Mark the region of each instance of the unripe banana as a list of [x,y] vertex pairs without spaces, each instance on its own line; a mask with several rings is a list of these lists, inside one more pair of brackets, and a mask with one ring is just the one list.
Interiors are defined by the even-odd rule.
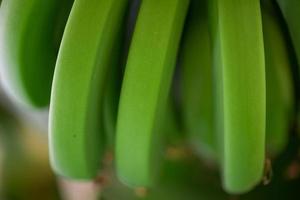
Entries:
[[210,11],[212,31],[213,64],[215,68],[215,79],[217,98],[217,122],[220,139],[219,140],[223,181],[223,186],[228,193],[241,193],[251,190],[261,179],[263,174],[265,150],[265,121],[266,116],[265,112],[266,106],[265,65],[262,26],[259,0],[214,0],[210,1]]
[[123,24],[122,22],[127,6],[127,0],[76,0],[73,6],[65,31],[60,49],[55,71],[51,97],[50,112],[50,145],[50,155],[52,167],[60,175],[74,179],[91,179],[97,176],[104,148],[103,120],[102,122],[104,90],[106,78],[110,72],[110,65],[116,59],[114,49],[118,42],[119,33]]
[[194,1],[191,8],[187,21],[180,58],[182,70],[182,112],[186,131],[188,134],[189,140],[196,149],[205,159],[214,160],[216,159],[216,137],[214,129],[213,116],[213,102],[212,59],[210,49],[210,42],[208,26],[207,5],[206,1]]
[[121,93],[117,123],[116,150],[116,163],[117,173],[120,179],[130,185],[137,186],[151,186],[155,176],[154,176],[159,164],[158,160],[159,156],[161,138],[159,133],[161,128],[159,125],[163,120],[172,76],[176,61],[176,55],[187,9],[189,0],[143,0],[141,5],[131,45],[125,72]]
[[288,48],[280,22],[278,15],[271,2],[267,0],[268,1],[263,1],[262,7],[264,39],[266,66],[267,109],[266,126],[267,145],[271,154],[280,154],[287,144],[288,140],[289,131],[294,104],[293,99],[294,99],[293,92],[292,78],[290,70],[291,63],[289,62]]
[[[287,25],[289,32],[293,45],[293,46],[297,60],[298,68],[300,65],[300,27],[299,23],[300,13],[300,1],[298,0],[277,0],[277,2],[280,8]],[[298,107],[297,122],[299,128],[300,120],[300,112]]]
[[[64,25],[69,12],[69,5],[73,3],[68,0],[68,5],[66,5],[65,0],[61,1],[57,0],[25,0],[21,1],[17,0],[4,0],[1,5],[1,22],[0,41],[1,46],[0,50],[1,68],[1,80],[10,95],[18,102],[27,106],[42,107],[49,105],[52,78],[57,52],[57,43],[59,43],[61,33],[63,29],[57,29],[58,24]],[[65,15],[58,15],[63,11]]]

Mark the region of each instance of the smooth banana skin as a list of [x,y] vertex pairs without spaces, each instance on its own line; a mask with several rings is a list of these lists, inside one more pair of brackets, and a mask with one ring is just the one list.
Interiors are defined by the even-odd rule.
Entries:
[[263,174],[265,150],[266,87],[265,84],[265,67],[262,24],[259,0],[247,0],[243,1],[233,0],[214,0],[210,1],[210,15],[212,41],[213,62],[215,73],[214,78],[217,95],[217,114],[216,121],[219,137],[218,141],[220,146],[221,164],[223,180],[223,187],[227,192],[235,194],[247,192],[260,182]]
[[210,40],[209,35],[207,5],[206,1],[193,1],[187,20],[186,26],[180,58],[182,71],[182,110],[185,127],[190,142],[200,154],[203,158],[210,160],[216,160],[217,156],[216,143],[216,137],[214,128],[213,91],[213,84],[212,75],[213,71],[212,66],[212,59],[210,47]]
[[50,108],[50,122],[49,126],[50,138],[50,153],[51,163],[53,168],[57,174],[73,179],[84,180],[92,179],[96,177],[100,167],[101,159],[104,151],[103,110],[104,89],[110,68],[113,61],[120,58],[115,57],[115,46],[118,43],[124,15],[127,8],[127,0],[76,0],[73,6],[64,34],[56,65],[52,90]]
[[289,136],[289,130],[291,123],[294,105],[294,99],[292,78],[290,69],[291,65],[289,60],[288,49],[284,34],[281,28],[278,14],[269,0],[262,2],[263,31],[264,33],[265,56],[266,62],[266,78],[267,108],[266,127],[267,145],[270,155],[277,155],[283,151],[287,144]]
[[[25,0],[21,1],[17,0],[4,0],[1,5],[0,43],[1,45],[0,51],[1,65],[1,79],[4,86],[8,93],[19,103],[28,107],[35,107],[39,108],[47,106],[49,103],[52,78],[56,59],[58,43],[63,29],[57,29],[57,24],[61,23],[63,27],[69,12],[69,7],[66,7],[65,1],[53,0]],[[63,11],[65,15],[58,15]]]
[[292,41],[293,42],[297,57],[298,62],[300,65],[300,27],[299,23],[300,13],[300,1],[298,0],[276,0],[281,10],[284,17],[290,33]]
[[140,8],[127,62],[121,93],[117,123],[116,148],[116,168],[118,176],[122,181],[132,186],[152,186],[156,176],[155,175],[160,163],[161,137],[161,125],[163,120],[174,67],[176,63],[176,55],[189,1],[187,0],[143,0]]

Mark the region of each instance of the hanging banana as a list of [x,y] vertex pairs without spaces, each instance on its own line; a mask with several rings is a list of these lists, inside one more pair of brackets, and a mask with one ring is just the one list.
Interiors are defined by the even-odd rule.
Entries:
[[176,61],[176,54],[189,1],[187,0],[144,0],[141,5],[138,16],[128,58],[121,92],[117,123],[116,150],[116,168],[119,178],[128,184],[135,186],[151,186],[154,181],[155,173],[158,167],[158,162],[160,147],[159,143],[161,140],[159,133],[159,124],[164,117],[165,109],[173,71]]
[[244,1],[234,0],[213,0],[210,3],[213,56],[214,60],[213,63],[218,71],[215,76],[217,96],[218,112],[217,123],[220,127],[218,129],[220,136],[219,143],[222,156],[221,162],[224,189],[231,193],[242,193],[250,190],[261,180],[263,173],[265,151],[265,106],[266,102],[264,51],[262,25],[259,0],[248,0]]
[[118,45],[123,18],[127,7],[127,0],[88,0],[76,0],[73,6],[64,34],[56,65],[52,89],[50,109],[50,123],[49,127],[50,137],[50,156],[54,170],[60,175],[74,179],[88,180],[96,177],[100,166],[100,162],[104,151],[104,138],[102,118],[103,108],[104,90],[107,74],[110,73],[110,65],[119,57],[115,57],[115,45]]
[[271,155],[277,154],[281,153],[287,144],[288,140],[288,135],[292,117],[293,105],[293,100],[294,98],[293,93],[292,78],[290,70],[291,65],[288,53],[288,47],[282,30],[279,21],[278,14],[270,1],[267,0],[262,3],[263,28],[264,34],[265,55],[266,63],[266,81],[267,107],[266,128],[267,144]]
[[205,159],[214,160],[216,159],[216,137],[214,132],[213,113],[213,94],[212,67],[208,26],[207,6],[205,1],[197,2],[199,1],[194,1],[191,5],[191,9],[187,20],[185,33],[183,37],[183,46],[181,52],[182,82],[182,111],[184,116],[185,128],[189,136],[189,140],[196,149]]

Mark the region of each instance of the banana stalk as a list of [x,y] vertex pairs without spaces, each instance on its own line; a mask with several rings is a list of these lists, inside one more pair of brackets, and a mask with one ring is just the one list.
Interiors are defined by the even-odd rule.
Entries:
[[104,150],[103,111],[104,90],[111,64],[116,60],[121,58],[115,57],[115,45],[118,45],[122,22],[127,6],[127,0],[88,0],[76,0],[73,6],[66,28],[63,38],[55,70],[52,91],[50,109],[50,123],[49,127],[50,137],[50,150],[51,164],[57,174],[74,179],[86,180],[96,178]]
[[176,55],[187,9],[189,0],[144,0],[141,5],[131,45],[127,63],[121,92],[117,124],[116,149],[116,165],[118,177],[124,182],[132,186],[150,186],[153,184],[155,175],[159,164],[158,160],[160,153],[161,134],[158,134],[161,128],[159,125],[163,120],[174,67],[176,63]]
[[[21,1],[17,0],[4,0],[1,5],[0,40],[1,48],[0,52],[1,66],[1,80],[8,93],[18,102],[26,106],[39,108],[47,106],[49,103],[52,78],[57,54],[57,44],[60,39],[56,37],[61,35],[62,29],[57,29],[58,23],[65,25],[65,21],[68,16],[70,6],[65,7],[65,1],[51,0],[25,0]],[[58,15],[63,11],[65,15]]]
[[213,63],[215,70],[216,104],[217,114],[216,118],[217,130],[219,137],[219,147],[224,189],[230,193],[241,193],[251,190],[261,179],[263,174],[265,150],[265,121],[266,97],[264,53],[262,25],[259,0],[247,0],[243,1],[235,0],[214,0],[210,2],[210,17],[212,41]]

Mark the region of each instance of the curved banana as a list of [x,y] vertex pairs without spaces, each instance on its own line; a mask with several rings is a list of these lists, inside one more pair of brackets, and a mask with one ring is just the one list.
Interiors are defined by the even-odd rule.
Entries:
[[50,108],[50,122],[49,126],[50,136],[50,155],[52,167],[60,175],[75,179],[91,179],[96,176],[100,167],[100,163],[104,149],[104,136],[102,124],[103,104],[104,88],[107,75],[114,60],[119,58],[115,57],[114,47],[118,44],[119,33],[121,30],[124,15],[127,8],[127,0],[76,0],[73,6],[66,28],[57,60],[52,89]]
[[219,139],[222,172],[223,178],[223,186],[228,193],[241,193],[251,190],[261,179],[263,174],[265,150],[265,111],[266,97],[264,53],[262,25],[259,0],[246,0],[242,1],[232,0],[214,0],[210,1],[210,9],[212,37],[213,64],[215,68],[215,76],[214,80],[216,85],[217,99],[217,120]]
[[[72,1],[68,0],[61,1],[57,0],[25,0],[21,1],[17,0],[3,0],[1,7],[1,16],[0,41],[1,46],[0,50],[1,62],[1,80],[8,93],[18,102],[29,107],[46,107],[49,103],[52,78],[57,52],[57,48],[63,29],[56,29],[59,22],[64,27]],[[68,1],[68,6],[63,2]],[[58,15],[63,11],[64,15]]]
[[267,139],[266,139],[268,148],[271,154],[279,154],[284,149],[288,142],[289,130],[291,122],[294,102],[293,87],[291,72],[289,71],[291,64],[289,60],[288,49],[282,29],[279,22],[278,14],[270,1],[263,1],[262,7],[263,25],[265,51],[266,67],[267,109],[266,133]]
[[162,129],[159,125],[163,120],[172,76],[176,61],[176,55],[187,9],[189,0],[143,0],[140,9],[131,45],[124,77],[121,93],[117,123],[116,148],[116,165],[117,173],[120,179],[130,185],[137,186],[151,186],[155,178],[154,174],[158,167],[159,163],[157,161],[160,149],[161,135],[157,133]]
[[[300,27],[299,23],[300,13],[300,1],[298,0],[277,0],[277,2],[280,8],[286,22],[293,45],[297,59],[298,68],[300,65]],[[298,127],[300,123],[300,112],[298,107],[297,121]]]
[[202,156],[206,159],[215,160],[217,156],[216,147],[216,137],[214,129],[213,116],[213,97],[212,64],[212,59],[210,49],[210,43],[208,25],[207,6],[205,1],[198,2],[194,0],[187,20],[186,29],[183,39],[183,43],[180,57],[182,72],[182,110],[186,133],[187,131],[191,143],[200,154]]

